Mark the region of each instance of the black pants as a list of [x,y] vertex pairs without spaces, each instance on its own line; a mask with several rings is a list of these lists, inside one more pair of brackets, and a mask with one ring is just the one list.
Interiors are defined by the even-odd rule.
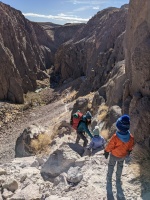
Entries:
[[83,147],[86,147],[88,143],[88,141],[84,134],[84,132],[81,132],[77,131],[77,134],[76,143],[79,143],[79,141],[81,138],[84,142]]

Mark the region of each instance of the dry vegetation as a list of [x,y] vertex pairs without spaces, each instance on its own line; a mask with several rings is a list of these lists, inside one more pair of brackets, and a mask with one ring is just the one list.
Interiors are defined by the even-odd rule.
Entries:
[[37,139],[32,140],[30,145],[33,150],[34,153],[37,154],[44,152],[48,152],[49,146],[51,142],[51,139],[49,135],[44,133],[45,134],[39,134],[37,138]]
[[104,121],[106,119],[108,112],[108,106],[107,106],[104,104],[102,104],[99,108],[98,113],[99,113],[98,117],[98,121]]
[[102,137],[106,140],[108,140],[109,136],[109,130],[107,129],[103,129],[105,130],[102,130],[100,134],[101,134]]

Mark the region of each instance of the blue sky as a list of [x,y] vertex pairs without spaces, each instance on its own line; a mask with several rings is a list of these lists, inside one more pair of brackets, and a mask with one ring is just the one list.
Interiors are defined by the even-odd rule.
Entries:
[[24,15],[27,18],[32,21],[41,22],[52,22],[58,24],[72,23],[81,22],[85,23],[86,22],[99,11],[105,8],[110,7],[120,7],[124,4],[129,3],[129,0],[0,0],[4,3],[8,4],[16,9],[20,10]]

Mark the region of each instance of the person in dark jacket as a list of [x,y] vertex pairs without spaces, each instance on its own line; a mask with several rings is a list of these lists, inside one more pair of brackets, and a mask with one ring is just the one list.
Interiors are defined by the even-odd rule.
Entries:
[[85,116],[84,114],[80,122],[79,123],[77,130],[77,134],[76,143],[79,143],[79,141],[81,138],[84,142],[83,147],[86,147],[88,143],[88,141],[85,135],[84,136],[85,131],[90,137],[90,138],[94,138],[93,137],[91,133],[88,128],[89,123],[90,124],[92,116],[90,112],[88,110]]

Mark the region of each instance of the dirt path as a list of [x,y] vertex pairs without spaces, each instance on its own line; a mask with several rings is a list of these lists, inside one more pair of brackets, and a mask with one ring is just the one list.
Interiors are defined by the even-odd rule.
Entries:
[[0,163],[7,161],[12,158],[14,157],[14,153],[15,145],[16,140],[20,133],[27,127],[32,124],[37,124],[42,126],[46,128],[56,123],[57,123],[56,118],[58,116],[61,114],[66,112],[66,106],[61,99],[58,101],[41,107],[37,107],[33,109],[26,111],[21,115],[17,121],[10,123],[6,126],[0,129]]

